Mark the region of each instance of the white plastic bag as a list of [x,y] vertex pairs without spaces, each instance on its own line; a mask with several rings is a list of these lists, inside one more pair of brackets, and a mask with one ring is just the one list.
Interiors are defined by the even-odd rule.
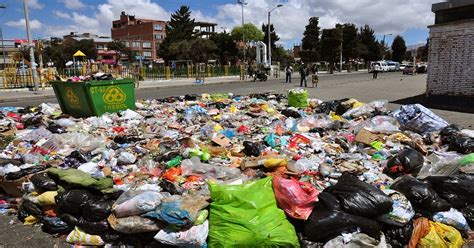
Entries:
[[434,214],[433,219],[434,221],[449,225],[461,230],[469,231],[469,226],[466,219],[465,218],[462,213],[455,209],[452,208],[448,211],[442,212],[438,212]]
[[186,231],[176,232],[171,229],[167,228],[168,229],[161,230],[155,235],[154,239],[160,242],[165,244],[172,245],[180,247],[194,247],[198,248],[203,247],[206,243],[207,238],[209,230],[209,224],[207,219],[203,224],[192,227]]
[[400,125],[404,128],[415,132],[422,133],[431,132],[440,130],[449,125],[445,120],[438,116],[430,110],[419,104],[415,104],[411,105],[403,105],[397,110],[392,114],[399,121]]
[[122,194],[116,202],[113,208],[113,212],[114,212],[117,218],[121,218],[131,216],[138,215],[154,210],[161,202],[161,201],[165,196],[159,192],[151,191],[139,192],[131,191],[127,191]]

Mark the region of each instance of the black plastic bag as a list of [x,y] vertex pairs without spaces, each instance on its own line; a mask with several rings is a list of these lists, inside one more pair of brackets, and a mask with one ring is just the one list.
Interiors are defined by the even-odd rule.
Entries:
[[325,242],[339,235],[344,232],[351,232],[360,228],[361,232],[365,233],[374,238],[379,239],[381,229],[379,225],[376,221],[367,218],[346,213],[341,210],[339,202],[336,197],[326,192],[322,192],[318,197],[319,200],[316,204],[309,218],[304,224],[303,232],[305,239],[314,242]]
[[450,139],[448,151],[455,151],[464,154],[469,154],[474,152],[474,139],[470,137],[460,135],[456,135]]
[[466,219],[471,229],[474,229],[474,204],[471,204],[460,210],[463,215]]
[[343,210],[349,213],[366,217],[374,217],[389,212],[392,207],[393,201],[382,191],[374,186],[361,181],[355,176],[345,172],[339,179],[337,184],[331,187],[327,188],[327,192],[332,194],[337,197]]
[[256,157],[260,156],[261,153],[260,146],[259,144],[250,142],[251,141],[244,141],[243,144],[244,148],[243,151],[246,156],[252,156]]
[[474,175],[468,174],[458,174],[460,175],[446,176],[430,176],[425,179],[430,182],[432,187],[440,197],[447,200],[453,207],[458,208],[462,208],[469,204],[474,204]]
[[49,167],[45,165],[38,165],[36,166],[35,166],[20,170],[20,171],[7,174],[5,177],[8,180],[16,180],[28,175],[42,171],[46,170]]
[[33,175],[30,179],[30,180],[33,184],[36,190],[41,192],[50,191],[54,191],[58,189],[58,188],[54,180],[49,177],[48,177],[46,173],[40,173]]
[[398,191],[406,196],[409,201],[410,201],[416,212],[424,213],[430,215],[436,212],[448,211],[451,207],[449,203],[445,200],[440,197],[433,189],[429,183],[424,182],[420,181],[413,177],[409,175],[404,175],[396,180],[392,185],[391,189]]
[[50,234],[67,234],[71,232],[74,228],[74,226],[70,226],[59,218],[57,217],[43,217],[41,221],[42,225],[41,230],[42,228],[42,231],[47,233]]
[[281,111],[281,114],[287,117],[300,118],[301,118],[301,114],[296,111],[289,109],[285,109]]
[[407,246],[411,238],[413,229],[413,221],[409,221],[405,226],[401,227],[396,227],[389,225],[384,225],[382,231],[384,234],[388,243],[394,248],[402,248]]
[[81,217],[78,221],[77,225],[80,229],[89,234],[94,235],[98,235],[106,232],[109,228],[109,224],[108,224],[107,220],[98,221],[94,222],[92,221],[88,221]]
[[30,215],[40,217],[38,216],[43,216],[43,214],[41,208],[36,204],[30,201],[26,200],[22,202],[21,207],[22,208]]
[[409,149],[402,150],[400,153],[388,160],[387,165],[384,169],[383,172],[392,178],[396,178],[405,174],[412,174],[416,176],[422,167],[424,162],[424,158],[422,154],[411,148],[407,148]]
[[30,216],[29,215],[29,213],[21,206],[20,206],[17,212],[17,217],[19,221],[24,222],[26,217]]
[[450,142],[450,138],[451,138],[457,135],[460,130],[460,128],[456,125],[452,124],[440,130],[440,134],[442,143],[445,144],[449,144]]
[[10,159],[2,158],[0,156],[0,166],[6,166],[4,165],[11,164],[17,166],[21,166],[23,164],[22,161],[14,159]]
[[66,223],[67,223],[68,226],[76,226],[78,223],[78,219],[75,217],[69,214],[65,213],[66,214],[62,214],[59,216],[62,221]]
[[49,124],[47,129],[52,133],[59,134],[65,133],[67,132],[65,128],[55,123],[51,123]]
[[75,189],[77,190],[70,190],[63,193],[58,194],[55,199],[57,204],[62,211],[66,213],[69,213],[73,215],[79,215],[81,214],[82,206],[86,204],[89,200],[93,198],[93,196],[89,191],[83,190],[79,190]]
[[97,199],[93,199],[86,202],[82,208],[82,215],[86,220],[91,221],[99,221],[107,218],[111,213],[112,209],[112,205],[113,205],[115,201],[113,200]]
[[[331,101],[327,101],[320,104],[315,110],[316,113],[321,113],[330,114],[330,112],[336,112],[338,108],[341,104],[341,101],[335,100]],[[341,115],[343,114],[342,112]]]

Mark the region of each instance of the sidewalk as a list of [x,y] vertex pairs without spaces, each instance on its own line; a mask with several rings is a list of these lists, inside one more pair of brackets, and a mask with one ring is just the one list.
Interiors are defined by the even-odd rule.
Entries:
[[[195,83],[195,78],[183,79],[166,80],[154,81],[146,80],[140,82],[137,91],[140,91],[152,88],[156,89],[165,88],[170,88],[193,87],[204,85],[218,85],[232,83],[244,82],[250,80],[241,81],[238,76],[229,76],[225,77],[218,77],[206,78],[204,84]],[[0,89],[0,103],[14,102],[24,100],[33,100],[48,99],[55,96],[52,87],[48,87],[44,90],[40,90],[40,92],[36,93],[27,89]],[[355,74],[367,73],[366,69],[361,71],[353,72],[348,73],[344,71],[340,73],[330,74],[326,72],[320,72],[318,76],[322,77],[341,76]],[[269,80],[285,80],[283,73],[280,73],[280,78],[269,77]],[[299,78],[298,73],[294,73],[292,78],[296,79]]]

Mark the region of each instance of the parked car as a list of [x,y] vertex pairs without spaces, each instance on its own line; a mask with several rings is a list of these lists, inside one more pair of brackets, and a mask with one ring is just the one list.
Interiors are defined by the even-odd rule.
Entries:
[[400,64],[397,62],[391,61],[387,61],[388,70],[392,72],[399,71],[400,69]]
[[404,76],[405,74],[409,74],[414,75],[416,71],[416,69],[414,65],[406,65],[404,69],[403,68],[403,72]]
[[400,70],[403,71],[407,65],[405,64],[400,64]]
[[369,69],[369,73],[372,72],[372,68],[377,65],[379,68],[379,72],[387,72],[389,71],[389,67],[386,62],[382,61],[378,61],[374,62],[371,62]]

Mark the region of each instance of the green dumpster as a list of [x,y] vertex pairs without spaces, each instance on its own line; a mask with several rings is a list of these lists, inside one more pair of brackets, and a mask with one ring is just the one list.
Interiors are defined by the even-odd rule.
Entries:
[[85,82],[67,82],[55,81],[51,82],[57,99],[63,112],[63,113],[78,117],[99,116],[107,112],[111,113],[129,109],[135,110],[135,102],[134,81],[130,79],[124,79],[120,80],[89,81]]

